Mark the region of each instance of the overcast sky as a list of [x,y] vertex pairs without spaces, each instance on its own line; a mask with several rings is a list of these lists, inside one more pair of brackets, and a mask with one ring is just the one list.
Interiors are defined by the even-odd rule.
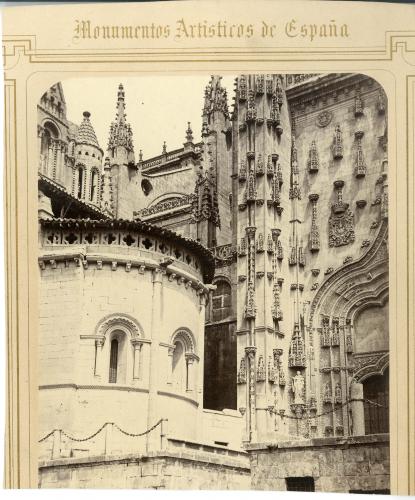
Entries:
[[[200,140],[202,119],[201,118],[205,87],[210,79],[210,74],[187,76],[144,76],[134,77],[128,76],[110,77],[74,78],[61,81],[67,106],[67,118],[78,125],[82,122],[82,111],[90,111],[91,121],[102,149],[106,152],[110,123],[115,119],[118,84],[124,84],[127,120],[132,126],[136,160],[138,161],[138,150],[143,149],[144,159],[161,154],[163,141],[166,141],[168,151],[183,146],[187,122],[191,122],[195,142]],[[234,75],[226,75],[222,81],[228,92],[228,106],[232,103]]]

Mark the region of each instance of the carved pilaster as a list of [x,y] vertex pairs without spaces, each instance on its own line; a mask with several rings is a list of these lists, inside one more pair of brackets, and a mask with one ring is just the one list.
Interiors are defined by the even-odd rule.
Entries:
[[248,99],[246,115],[246,119],[247,123],[255,121],[257,116],[257,112],[255,104],[255,98],[254,93],[252,89],[251,88],[248,92]]
[[248,240],[248,276],[247,291],[245,311],[245,318],[250,319],[255,318],[256,313],[255,298],[255,236],[256,228],[253,226],[246,227],[246,232]]
[[289,265],[292,266],[297,264],[297,256],[298,258],[297,246],[295,242],[294,244],[293,238],[294,237],[290,236],[289,241],[290,250],[289,259]]
[[247,98],[247,83],[245,75],[241,75],[238,79],[238,95],[239,101],[245,101]]
[[310,234],[309,239],[309,248],[311,252],[315,252],[319,251],[320,247],[320,236],[317,221],[317,202],[319,198],[319,194],[310,194],[309,199],[312,204],[312,217]]

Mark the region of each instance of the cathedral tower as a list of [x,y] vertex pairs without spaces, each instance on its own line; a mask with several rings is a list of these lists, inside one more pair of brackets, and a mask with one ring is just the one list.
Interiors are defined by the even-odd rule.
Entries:
[[210,81],[206,88],[202,118],[202,142],[201,161],[202,167],[196,182],[194,217],[198,224],[198,237],[203,244],[209,247],[231,243],[231,214],[230,205],[231,183],[229,160],[229,154],[231,146],[231,132],[227,101],[226,89],[221,85],[221,76],[212,76]]
[[72,195],[79,199],[98,206],[100,203],[101,181],[101,170],[103,155],[103,151],[100,147],[94,130],[90,120],[90,113],[86,110],[83,114],[83,120],[77,131],[75,138],[74,153],[74,163],[72,181]]
[[116,118],[111,124],[107,151],[107,155],[111,168],[111,173],[113,192],[113,202],[114,216],[117,218],[131,219],[134,208],[134,199],[136,196],[133,180],[137,173],[134,154],[132,131],[130,124],[126,121],[124,85],[120,84],[118,90],[116,111]]

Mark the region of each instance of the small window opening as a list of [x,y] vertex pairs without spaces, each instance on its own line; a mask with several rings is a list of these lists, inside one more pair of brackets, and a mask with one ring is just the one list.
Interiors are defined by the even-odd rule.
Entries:
[[109,383],[115,383],[117,382],[117,378],[118,356],[118,340],[114,338],[111,342],[110,357],[109,378]]

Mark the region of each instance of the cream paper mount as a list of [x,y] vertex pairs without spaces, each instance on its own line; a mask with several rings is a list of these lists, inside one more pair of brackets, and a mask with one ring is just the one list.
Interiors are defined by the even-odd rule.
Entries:
[[[415,46],[413,6],[331,2],[190,2],[14,7],[3,9],[3,48],[5,99],[5,223],[7,279],[7,405],[5,486],[9,488],[64,487],[118,487],[217,488],[415,493],[414,319],[414,118]],[[139,115],[135,81],[146,82],[153,113],[143,129],[156,123],[160,149],[142,157],[138,130],[133,126]],[[140,463],[121,486],[129,456],[154,460],[151,466]],[[88,94],[103,114],[65,115],[78,104],[88,111]],[[165,129],[182,127],[182,138],[163,146]],[[187,116],[199,105],[203,120],[187,127]],[[166,103],[179,101],[174,124]],[[175,460],[173,481],[162,471]],[[200,101],[189,101],[194,87],[199,86]],[[246,451],[255,457],[256,471],[247,464]],[[185,473],[178,449],[193,471]],[[228,351],[215,354],[215,345],[227,346]],[[224,479],[210,463],[213,454]],[[329,462],[340,462],[336,472],[327,468]],[[125,412],[104,413],[112,406]],[[227,81],[239,75],[235,88]],[[101,477],[93,467],[107,470]]]

